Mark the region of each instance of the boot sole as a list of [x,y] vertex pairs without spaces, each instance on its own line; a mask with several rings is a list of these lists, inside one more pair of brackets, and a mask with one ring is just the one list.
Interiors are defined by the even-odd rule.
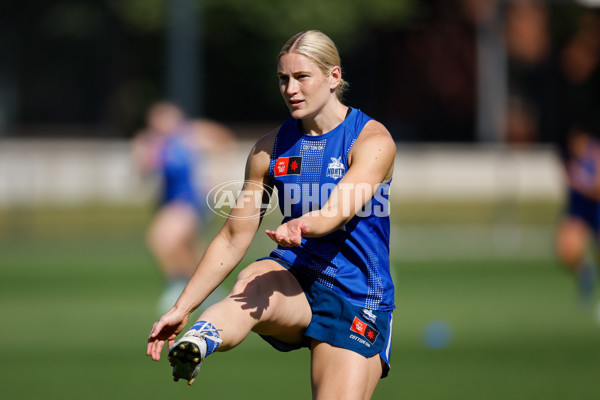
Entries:
[[181,378],[188,380],[188,385],[192,385],[198,373],[201,362],[201,355],[199,346],[194,343],[187,341],[182,341],[169,351],[168,358],[170,363],[173,368],[173,375],[174,381],[178,381]]

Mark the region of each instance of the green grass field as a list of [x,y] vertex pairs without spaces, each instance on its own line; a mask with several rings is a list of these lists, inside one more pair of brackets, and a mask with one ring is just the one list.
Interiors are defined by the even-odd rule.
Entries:
[[[161,290],[160,277],[144,246],[143,231],[150,215],[148,210],[99,207],[72,209],[11,209],[0,212],[0,397],[4,399],[193,399],[310,399],[309,351],[279,353],[253,335],[234,351],[209,357],[193,387],[172,381],[168,361],[152,362],[145,354],[145,340],[155,317],[155,301]],[[578,305],[574,284],[551,257],[551,241],[555,206],[534,206],[512,213],[517,226],[503,232],[507,240],[498,240],[493,226],[495,211],[487,205],[426,208],[422,204],[396,213],[392,255],[397,290],[391,375],[378,386],[374,399],[600,399],[600,329],[593,311]],[[429,321],[444,320],[451,328],[451,340],[445,348],[435,350],[424,346],[423,332]],[[259,236],[247,261],[265,254],[271,246],[265,238]]]

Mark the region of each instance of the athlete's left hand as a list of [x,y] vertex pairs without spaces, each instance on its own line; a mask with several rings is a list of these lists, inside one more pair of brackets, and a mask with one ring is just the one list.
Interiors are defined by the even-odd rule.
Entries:
[[302,236],[310,231],[310,230],[306,222],[298,219],[293,219],[279,226],[275,231],[267,230],[265,232],[270,238],[278,244],[284,247],[296,247],[301,245],[302,241]]
[[170,348],[174,343],[176,336],[184,329],[188,321],[188,315],[182,313],[174,307],[172,309],[160,318],[160,320],[154,323],[150,334],[147,341],[147,355],[152,357],[153,360],[158,361],[160,360],[161,351],[167,341]]

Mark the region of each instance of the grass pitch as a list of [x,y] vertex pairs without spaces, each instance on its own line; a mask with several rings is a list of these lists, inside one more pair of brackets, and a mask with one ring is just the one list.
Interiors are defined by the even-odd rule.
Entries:
[[[193,387],[172,381],[166,358],[157,364],[145,356],[145,339],[155,318],[155,303],[162,288],[157,269],[143,246],[144,230],[150,215],[149,210],[97,207],[85,209],[6,210],[0,213],[0,380],[2,399],[130,399],[135,398],[310,399],[309,351],[278,353],[253,334],[234,351],[209,357]],[[475,233],[465,252],[456,252],[456,243],[448,240],[470,229],[451,219],[444,219],[444,229],[438,230],[432,221],[402,220],[405,214],[399,213],[397,222],[410,224],[393,238],[397,309],[394,315],[394,335],[391,376],[380,383],[374,399],[597,399],[600,392],[600,329],[593,309],[579,305],[574,284],[551,257],[552,215],[527,222],[540,234],[519,236],[519,243],[501,256],[492,251],[486,236]],[[444,321],[449,328],[448,344],[439,349],[429,348],[423,332],[431,321]],[[273,246],[260,234],[247,261],[263,255]],[[491,232],[490,220],[478,227]],[[470,227],[478,221],[467,218]],[[419,226],[419,234],[409,228]]]

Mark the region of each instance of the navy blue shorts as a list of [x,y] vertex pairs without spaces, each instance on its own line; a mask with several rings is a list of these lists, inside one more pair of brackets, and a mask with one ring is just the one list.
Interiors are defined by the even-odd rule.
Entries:
[[304,335],[306,340],[301,344],[297,345],[286,343],[267,335],[259,335],[276,349],[283,352],[299,349],[303,347],[310,347],[311,339],[315,339],[335,346],[351,350],[368,358],[378,354],[385,362],[382,378],[388,375],[390,367],[390,355],[392,332],[392,311],[377,311],[364,309],[354,305],[319,282],[308,277],[292,267],[284,261],[273,257],[266,257],[259,260],[271,259],[278,262],[294,275],[303,289],[312,310],[312,319]]
[[588,225],[591,230],[593,231],[596,241],[600,241],[600,202],[590,199],[571,189],[568,192],[566,214],[572,217],[579,219]]

